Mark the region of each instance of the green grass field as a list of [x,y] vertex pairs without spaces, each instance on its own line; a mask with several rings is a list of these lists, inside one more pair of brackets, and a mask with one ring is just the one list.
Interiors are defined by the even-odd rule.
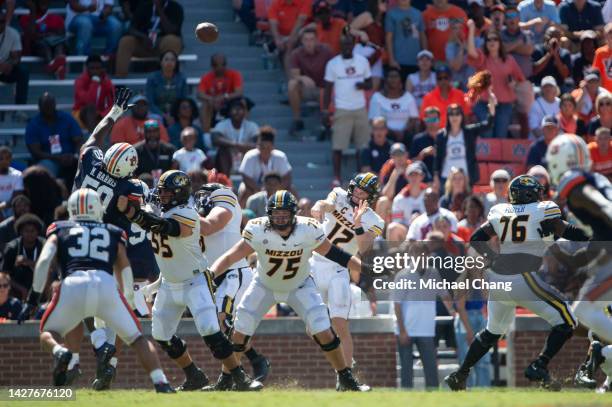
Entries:
[[77,390],[75,402],[15,402],[7,405],[40,407],[45,405],[54,406],[86,406],[105,407],[109,406],[186,407],[192,406],[203,407],[210,406],[221,407],[225,406],[248,407],[373,407],[507,407],[539,406],[543,407],[564,406],[572,407],[587,406],[612,406],[612,393],[598,395],[593,392],[569,390],[555,393],[537,390],[489,390],[452,393],[448,391],[434,392],[405,392],[393,390],[377,389],[368,394],[340,393],[333,391],[316,391],[267,389],[259,393],[208,393],[194,392],[169,395],[158,395],[151,391],[137,391],[121,390],[99,393],[89,390]]

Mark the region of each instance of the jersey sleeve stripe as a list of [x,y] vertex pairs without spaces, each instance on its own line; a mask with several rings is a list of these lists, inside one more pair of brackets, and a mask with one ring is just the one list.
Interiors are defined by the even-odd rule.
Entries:
[[379,227],[375,225],[372,225],[369,230],[375,234],[377,236],[382,234],[383,230]]
[[213,203],[226,203],[232,206],[233,207],[235,207],[237,202],[232,198],[230,199],[222,197],[215,197],[213,198],[212,199]]
[[53,223],[47,228],[46,235],[48,237],[52,234],[56,232],[57,228],[57,225],[54,223]]
[[562,198],[567,198],[572,189],[581,183],[585,182],[587,178],[582,175],[571,180],[564,185],[559,192],[559,196]]
[[172,217],[174,219],[180,223],[184,224],[190,227],[195,227],[195,222],[194,220],[177,214],[173,214]]
[[223,198],[221,197],[227,198],[231,200],[236,201],[236,200],[232,195],[224,194],[219,194],[212,197],[210,198],[213,200],[214,200],[218,198]]

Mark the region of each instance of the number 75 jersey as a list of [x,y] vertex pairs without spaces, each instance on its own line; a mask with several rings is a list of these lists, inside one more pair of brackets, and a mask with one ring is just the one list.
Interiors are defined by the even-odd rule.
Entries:
[[309,276],[310,272],[309,260],[314,250],[326,239],[325,234],[321,226],[315,219],[296,215],[294,228],[291,234],[286,238],[281,237],[277,232],[269,227],[267,217],[262,217],[250,220],[245,227],[242,233],[242,237],[253,249],[257,255],[256,279],[273,291],[286,292],[292,291],[302,285]]
[[507,254],[521,253],[542,256],[545,245],[540,243],[554,240],[552,234],[546,232],[542,224],[546,221],[561,217],[561,212],[557,204],[551,201],[544,201],[525,204],[514,204],[504,203],[493,206],[488,215],[488,219],[500,241],[500,254]]

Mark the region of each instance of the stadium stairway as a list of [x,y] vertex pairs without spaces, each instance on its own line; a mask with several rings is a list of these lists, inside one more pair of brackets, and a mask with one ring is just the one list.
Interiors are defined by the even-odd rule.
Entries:
[[[276,128],[278,132],[277,147],[287,154],[293,167],[294,186],[301,196],[317,199],[324,197],[329,190],[332,177],[330,141],[320,142],[314,140],[320,125],[318,109],[305,109],[311,111],[305,118],[306,128],[299,137],[290,137],[288,130],[292,120],[289,106],[281,102],[287,98],[280,91],[281,79],[284,75],[278,67],[270,69],[264,69],[264,50],[259,46],[249,45],[249,34],[243,24],[235,19],[230,2],[226,0],[181,0],[185,13],[185,20],[183,26],[183,35],[185,46],[183,54],[197,54],[197,60],[182,64],[181,69],[188,78],[197,78],[210,69],[210,57],[217,52],[223,52],[228,58],[228,67],[240,70],[245,80],[245,95],[252,99],[256,104],[250,115],[250,119],[260,125],[268,124]],[[22,134],[25,123],[13,122],[11,112],[6,113],[0,123],[0,144],[12,145],[16,156],[21,157],[28,156]],[[54,94],[59,105],[71,106],[73,99],[73,87],[69,85],[55,86],[38,85],[30,87],[28,104],[36,104],[41,93],[47,90]],[[201,21],[211,21],[219,27],[220,33],[218,41],[212,44],[202,44],[195,37],[194,28]],[[0,104],[13,104],[13,87],[0,84]],[[40,67],[29,63],[32,80],[51,80],[50,76],[44,73]],[[347,161],[343,167],[345,178],[350,176],[354,170],[354,160],[351,155],[346,155]],[[82,68],[80,64],[74,64],[67,79],[75,79]],[[129,78],[145,78],[147,73],[139,72],[130,74]],[[144,91],[144,85],[138,85],[133,88],[138,91]],[[30,118],[36,112],[28,112]],[[195,92],[195,85],[191,91]]]

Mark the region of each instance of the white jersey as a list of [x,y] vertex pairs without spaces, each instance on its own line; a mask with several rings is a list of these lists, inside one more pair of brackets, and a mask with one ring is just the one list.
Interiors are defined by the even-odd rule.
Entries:
[[[346,190],[336,186],[328,196],[327,200],[334,203],[334,210],[330,213],[326,213],[323,228],[328,239],[335,245],[352,255],[356,255],[359,249],[354,229],[353,217],[354,209],[350,203]],[[370,208],[368,208],[362,217],[361,221],[363,229],[373,233],[376,238],[382,234],[384,223],[383,219]],[[332,261],[315,253],[315,260],[331,262]]]
[[306,217],[296,216],[295,225],[291,234],[286,238],[281,237],[277,232],[269,227],[267,217],[262,217],[250,220],[243,230],[242,237],[256,251],[258,261],[255,275],[255,279],[259,281],[265,286],[273,291],[288,292],[300,287],[309,276],[310,270],[309,261],[314,251],[325,239],[325,234],[320,224],[315,219]]
[[542,256],[547,245],[545,242],[550,242],[554,239],[552,235],[547,235],[543,232],[542,221],[561,217],[561,212],[557,204],[551,201],[543,201],[526,204],[514,204],[506,203],[498,204],[492,207],[488,215],[488,220],[493,227],[500,241],[500,254],[510,254],[521,253]]
[[185,237],[175,237],[156,233],[152,233],[151,241],[154,253],[162,275],[163,279],[171,283],[179,283],[191,279],[200,273],[208,267],[207,261],[202,252],[200,244],[200,229],[199,216],[197,212],[192,206],[186,205],[182,205],[173,208],[166,212],[162,213],[162,217],[167,218],[171,218],[177,221],[181,224],[192,228],[192,234]]
[[[240,230],[242,217],[242,212],[236,196],[232,190],[228,188],[220,188],[211,193],[210,198],[215,207],[220,207],[228,209],[232,215],[230,221],[220,230],[210,235],[203,237],[203,244],[205,257],[211,264],[232,247],[241,239],[241,234]],[[246,259],[242,259],[230,267],[229,269],[245,267],[249,266]]]

